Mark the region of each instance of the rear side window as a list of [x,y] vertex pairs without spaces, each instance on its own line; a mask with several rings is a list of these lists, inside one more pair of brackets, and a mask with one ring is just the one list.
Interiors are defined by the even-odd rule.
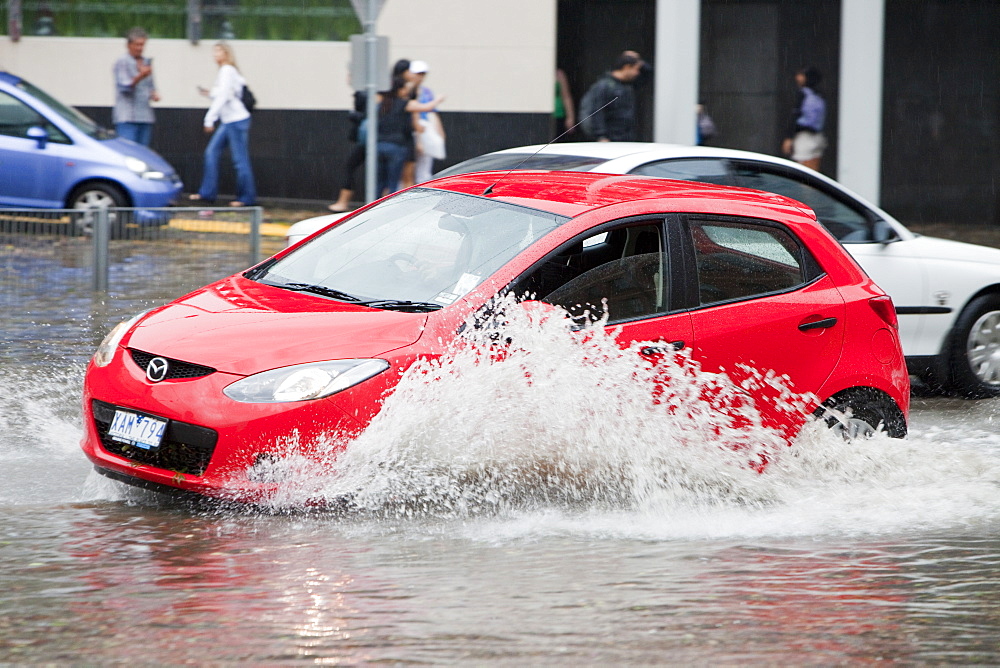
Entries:
[[783,228],[750,221],[691,221],[690,229],[696,261],[699,303],[703,305],[750,298],[789,290],[809,282],[818,272],[815,263],[809,254],[789,232]]
[[711,159],[682,159],[680,160],[667,160],[648,163],[631,170],[629,174],[651,177],[675,179],[731,186],[738,185],[725,160]]
[[741,186],[775,193],[789,197],[803,203],[814,211],[819,221],[841,242],[862,242],[871,241],[871,226],[866,216],[860,211],[821,189],[817,184],[809,183],[785,174],[775,172],[753,163],[736,163],[735,168]]
[[522,170],[563,171],[590,171],[607,160],[601,158],[567,155],[515,153],[506,153],[502,154],[490,154],[470,159],[436,173],[435,178],[450,176],[480,171],[499,171],[516,169]]

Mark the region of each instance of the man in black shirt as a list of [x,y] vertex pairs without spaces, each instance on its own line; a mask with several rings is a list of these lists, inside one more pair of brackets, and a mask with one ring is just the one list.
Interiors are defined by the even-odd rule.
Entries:
[[605,74],[593,84],[581,100],[581,110],[579,115],[584,118],[583,125],[585,132],[598,141],[636,141],[637,135],[636,102],[633,83],[640,75],[645,64],[637,52],[625,51],[616,61],[613,69]]

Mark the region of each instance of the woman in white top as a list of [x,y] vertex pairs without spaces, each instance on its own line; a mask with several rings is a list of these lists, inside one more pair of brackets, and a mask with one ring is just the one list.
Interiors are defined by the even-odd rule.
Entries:
[[[213,56],[219,67],[218,74],[211,90],[198,87],[201,93],[211,98],[211,103],[203,122],[205,132],[212,135],[204,154],[204,174],[198,193],[191,196],[192,200],[214,201],[218,194],[219,164],[223,150],[228,146],[236,173],[237,199],[229,204],[233,206],[250,206],[256,204],[256,190],[249,154],[249,144],[250,114],[242,102],[242,94],[245,81],[237,68],[232,48],[223,41],[213,47]],[[219,120],[219,126],[215,129],[215,122]]]

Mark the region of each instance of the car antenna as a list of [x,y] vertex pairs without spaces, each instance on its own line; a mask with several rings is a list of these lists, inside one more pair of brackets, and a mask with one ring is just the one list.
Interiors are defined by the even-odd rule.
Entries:
[[582,119],[559,135],[540,148],[534,153],[522,159],[519,163],[509,170],[495,182],[483,191],[482,196],[491,194],[495,186],[512,172],[516,170],[529,159],[532,158],[556,141],[575,129],[588,119],[610,105],[617,101],[617,96],[594,111],[586,117]]

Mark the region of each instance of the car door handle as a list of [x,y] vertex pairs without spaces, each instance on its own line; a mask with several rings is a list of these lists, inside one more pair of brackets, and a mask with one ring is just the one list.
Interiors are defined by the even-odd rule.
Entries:
[[836,317],[822,319],[801,324],[797,327],[801,331],[807,331],[815,329],[823,329],[833,327],[838,321]]
[[641,349],[640,354],[648,356],[661,355],[673,351],[678,351],[684,348],[686,342],[679,340],[655,346],[647,346]]

